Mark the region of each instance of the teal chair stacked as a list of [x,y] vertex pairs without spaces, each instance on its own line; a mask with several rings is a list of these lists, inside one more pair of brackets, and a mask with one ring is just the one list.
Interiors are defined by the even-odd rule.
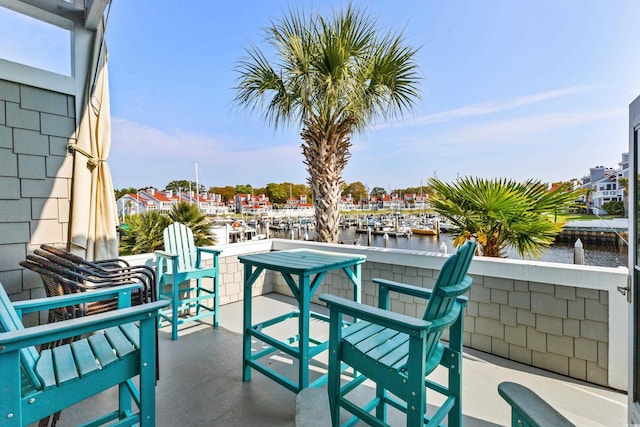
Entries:
[[[126,285],[88,292],[12,303],[0,283],[0,426],[26,426],[117,385],[120,394],[112,409],[87,425],[96,426],[117,421],[117,425],[130,425],[155,426],[156,347],[155,336],[158,310],[167,305],[167,302],[156,302],[130,307],[132,291],[140,292],[140,285]],[[114,298],[118,299],[118,309],[104,313],[25,328],[21,318],[25,314]],[[53,341],[64,341],[80,335],[89,336],[63,345],[38,351],[36,347]],[[134,401],[139,411],[132,410]],[[133,380],[138,377],[139,387]]]
[[[445,418],[449,427],[459,427],[462,423],[461,388],[463,333],[463,319],[467,298],[463,296],[470,288],[472,281],[467,272],[477,244],[469,241],[445,262],[432,290],[382,279],[373,279],[379,290],[378,307],[367,306],[325,293],[319,298],[326,303],[330,311],[329,368],[328,389],[333,426],[340,425],[340,409],[344,408],[353,415],[344,425],[351,425],[360,419],[372,426],[386,426],[387,404],[406,413],[407,426],[440,425]],[[428,300],[422,320],[389,311],[391,292]],[[375,397],[365,405],[357,405],[350,394],[367,379],[375,382]],[[434,414],[427,416],[427,387],[445,396],[445,401]],[[448,385],[439,384],[427,377],[440,364],[448,370]],[[354,374],[345,385],[341,385],[341,372],[352,367]],[[343,328],[345,315],[358,320]],[[449,329],[449,343],[440,341],[442,333]]]
[[[178,325],[188,322],[199,320],[209,317],[213,317],[213,326],[218,327],[219,294],[218,289],[218,255],[222,251],[195,246],[192,229],[183,224],[174,222],[163,231],[164,245],[164,251],[156,251],[156,271],[158,298],[170,301],[171,305],[168,309],[161,311],[159,325],[164,319],[171,324],[173,341],[178,339]],[[213,265],[205,265],[202,258],[203,253],[211,254],[213,258]],[[209,286],[205,285],[203,278],[211,278],[213,283]],[[180,284],[189,280],[189,286],[181,289]],[[195,279],[195,286],[191,286],[191,279]],[[165,284],[169,284],[170,290],[165,290]],[[195,308],[195,314],[190,313]]]

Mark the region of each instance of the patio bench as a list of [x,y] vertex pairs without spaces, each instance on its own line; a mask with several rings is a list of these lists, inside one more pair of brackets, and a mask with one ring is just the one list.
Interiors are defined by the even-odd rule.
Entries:
[[505,399],[512,409],[512,414],[511,427],[576,427],[566,418],[534,392],[522,385],[510,382],[504,382],[499,384],[498,389],[500,395]]
[[302,389],[297,395],[296,400],[296,408],[295,427],[332,427],[328,395],[324,389],[313,387]]

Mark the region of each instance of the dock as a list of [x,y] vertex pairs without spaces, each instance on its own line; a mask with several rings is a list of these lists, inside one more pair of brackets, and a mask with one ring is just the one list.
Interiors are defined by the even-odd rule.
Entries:
[[365,228],[356,228],[356,233],[361,234],[368,234],[370,231],[372,235],[383,236],[386,234],[390,237],[407,237],[412,234],[408,231],[387,230],[387,231],[380,229],[375,229],[377,230]]
[[556,236],[556,241],[573,243],[579,238],[584,244],[593,244],[615,246],[623,246],[628,244],[628,234],[629,222],[628,218],[617,218],[609,220],[571,221],[566,224],[562,232]]

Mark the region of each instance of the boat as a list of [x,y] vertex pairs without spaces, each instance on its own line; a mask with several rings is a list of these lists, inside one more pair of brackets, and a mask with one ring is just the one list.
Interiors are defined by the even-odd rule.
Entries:
[[411,228],[411,230],[412,234],[421,235],[438,235],[439,233],[437,230],[432,227],[428,226],[418,226],[420,227],[415,227]]
[[439,221],[436,219],[428,219],[428,220],[417,224],[411,227],[411,233],[418,235],[440,235],[440,230]]

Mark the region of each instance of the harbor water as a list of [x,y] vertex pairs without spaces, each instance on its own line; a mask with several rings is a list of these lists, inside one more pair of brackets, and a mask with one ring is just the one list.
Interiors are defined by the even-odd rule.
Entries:
[[[407,237],[388,237],[388,248],[435,252],[441,252],[444,245],[449,253],[455,252],[450,235],[442,233],[438,236],[414,235]],[[584,251],[585,265],[610,267],[627,266],[627,262],[628,246],[600,245],[590,245],[584,244]],[[544,251],[540,258],[534,259],[540,261],[572,264],[574,260],[574,249],[572,243],[559,243]],[[366,247],[368,237],[366,233],[357,233],[354,227],[340,230],[340,242],[349,245],[359,244]],[[306,230],[302,227],[293,230],[294,239],[302,239],[306,237],[310,240],[315,240],[315,232],[313,228]],[[291,231],[279,230],[270,230],[270,237],[291,239]],[[385,237],[378,235],[371,235],[371,246],[378,247],[385,247]],[[507,258],[514,259],[524,259],[515,251],[507,251]]]

